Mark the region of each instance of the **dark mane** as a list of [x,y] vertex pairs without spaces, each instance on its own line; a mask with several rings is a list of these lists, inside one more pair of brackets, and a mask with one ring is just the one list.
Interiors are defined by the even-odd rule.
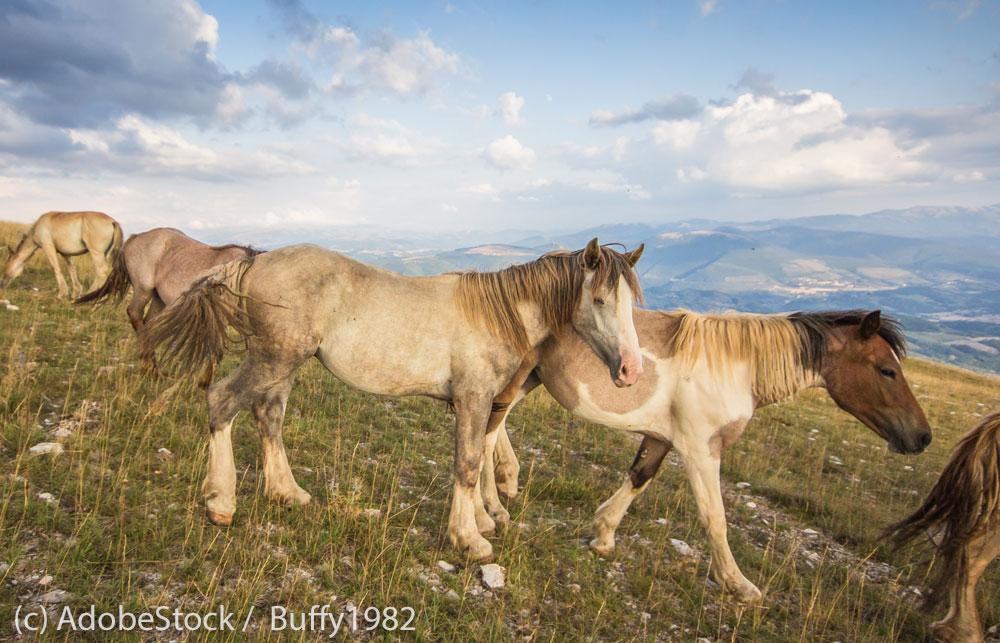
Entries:
[[251,257],[261,254],[265,251],[254,248],[253,246],[231,243],[218,246],[211,246],[211,249],[217,251],[221,251],[235,248],[243,250],[246,254],[246,256]]
[[[855,309],[809,312],[794,312],[787,315],[788,319],[793,322],[803,338],[802,347],[803,353],[801,358],[803,364],[818,366],[826,347],[826,343],[830,330],[843,326],[859,324],[871,311]],[[901,361],[906,355],[907,345],[902,324],[892,317],[882,314],[878,334],[886,341]]]

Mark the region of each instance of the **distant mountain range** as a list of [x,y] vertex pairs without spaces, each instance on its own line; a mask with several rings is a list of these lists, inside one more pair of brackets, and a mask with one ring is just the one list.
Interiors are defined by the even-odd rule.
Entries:
[[981,208],[919,207],[860,215],[832,215],[735,223],[696,219],[660,224],[614,224],[564,233],[525,231],[446,233],[393,231],[367,225],[291,231],[218,229],[200,237],[216,242],[242,241],[268,248],[309,240],[398,272],[420,276],[472,268],[486,271],[529,260],[555,248],[581,248],[595,235],[603,242],[619,242],[630,248],[644,242],[647,247],[638,266],[649,307],[660,308],[686,307],[701,311],[732,309],[754,312],[877,307],[904,320],[914,353],[973,368],[1000,373],[1000,204]]

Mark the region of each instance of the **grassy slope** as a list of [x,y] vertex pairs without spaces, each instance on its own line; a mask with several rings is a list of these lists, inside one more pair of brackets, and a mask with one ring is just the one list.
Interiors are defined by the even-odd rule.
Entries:
[[[206,464],[204,403],[191,384],[141,378],[135,368],[135,343],[122,308],[85,309],[57,301],[50,268],[37,256],[13,286],[1,295],[22,308],[0,314],[0,571],[0,640],[10,634],[12,608],[55,588],[70,591],[74,608],[167,605],[204,613],[223,603],[241,619],[253,605],[258,615],[274,604],[305,612],[314,604],[414,607],[418,634],[425,640],[574,640],[907,641],[920,639],[929,620],[914,610],[907,572],[926,552],[887,552],[875,541],[880,528],[914,508],[935,480],[957,438],[1000,404],[998,381],[914,359],[905,366],[935,430],[935,442],[925,455],[907,458],[886,453],[884,444],[817,390],[763,411],[723,460],[731,544],[745,574],[766,592],[764,608],[746,609],[727,603],[707,578],[708,556],[684,559],[669,541],[682,538],[702,553],[707,545],[682,468],[667,465],[622,523],[616,553],[604,560],[587,549],[586,525],[595,508],[618,487],[634,453],[634,438],[574,419],[539,391],[528,398],[508,423],[522,464],[522,493],[509,505],[516,525],[493,543],[507,574],[507,588],[482,594],[475,565],[444,573],[436,561],[460,562],[442,536],[449,508],[452,415],[443,404],[424,399],[382,399],[347,389],[312,362],[302,370],[288,405],[285,441],[296,478],[315,498],[311,507],[286,508],[263,500],[260,453],[251,419],[243,413],[235,430],[240,502],[234,525],[223,531],[205,522],[199,490]],[[1000,623],[1000,564],[995,564],[979,587],[986,625]],[[60,457],[27,453],[60,425],[73,430]],[[251,622],[259,639],[274,637],[256,616]],[[0,243],[14,238],[14,227],[0,223]],[[54,579],[44,588],[37,583],[46,573]],[[750,481],[750,489],[735,489],[735,481]],[[54,505],[38,497],[52,493]]]

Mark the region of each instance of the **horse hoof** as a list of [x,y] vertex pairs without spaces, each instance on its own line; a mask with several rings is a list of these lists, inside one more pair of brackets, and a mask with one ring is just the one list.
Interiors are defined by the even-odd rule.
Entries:
[[226,527],[231,526],[233,515],[216,511],[209,508],[206,508],[207,517],[210,522],[221,527]]
[[613,541],[609,544],[601,542],[600,539],[594,538],[590,543],[590,547],[599,555],[603,557],[611,555],[615,549],[615,545]]
[[510,517],[508,512],[504,511],[500,512],[494,513],[489,514],[494,521],[497,527],[505,529],[509,527],[510,523]]
[[492,545],[484,538],[471,544],[466,552],[466,556],[470,562],[488,563],[494,560],[494,557]]
[[762,595],[759,589],[751,583],[750,586],[737,589],[732,592],[737,602],[749,605],[756,605],[762,603]]

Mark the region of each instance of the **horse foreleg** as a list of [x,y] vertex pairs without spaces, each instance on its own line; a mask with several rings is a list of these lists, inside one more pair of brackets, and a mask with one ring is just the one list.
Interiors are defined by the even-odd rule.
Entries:
[[614,495],[599,507],[592,523],[592,530],[595,536],[589,545],[600,555],[609,555],[615,549],[615,531],[632,503],[645,489],[660,467],[665,456],[672,448],[671,443],[645,436],[630,468],[630,476]]
[[77,269],[71,257],[59,254],[65,262],[68,274],[70,278],[70,283],[72,287],[72,298],[78,298],[82,293],[82,285],[78,278]]
[[493,453],[493,461],[494,465],[491,469],[493,473],[495,487],[499,493],[503,494],[507,500],[513,499],[519,493],[519,475],[520,465],[511,443],[506,427],[506,417],[497,432],[497,438]]
[[[541,383],[531,371],[535,362],[533,357],[530,362],[525,362],[531,368],[519,370],[505,389],[494,399],[493,406],[487,426],[485,453],[480,482],[482,499],[486,510],[495,522],[504,526],[509,525],[510,515],[499,499],[496,469],[502,469],[507,473],[503,476],[508,488],[504,492],[508,499],[513,498],[517,492],[517,478],[519,466],[510,444],[505,425],[507,417],[513,408],[518,403],[532,390]],[[495,457],[499,463],[494,467]],[[531,375],[524,379],[525,374]]]
[[993,559],[1000,555],[1000,531],[995,531],[982,533],[965,546],[965,566],[964,583],[955,582],[949,593],[949,611],[945,618],[931,625],[930,630],[934,639],[949,643],[961,643],[985,640],[978,612],[975,595],[975,588],[982,574]]
[[59,262],[59,255],[51,241],[47,240],[41,247],[54,272],[57,284],[59,299],[66,299],[69,295],[69,289],[60,269]]
[[684,454],[690,483],[696,499],[700,521],[708,531],[712,555],[711,567],[712,575],[725,591],[732,593],[741,602],[753,604],[761,601],[761,591],[743,575],[736,562],[729,547],[727,536],[727,527],[720,483],[720,458],[711,452],[706,443],[703,449],[698,449],[691,453]]
[[486,526],[482,517],[489,518],[485,511],[478,511],[483,505],[479,487],[484,448],[484,428],[487,424],[493,395],[465,394],[454,399],[456,415],[454,474],[454,487],[448,533],[451,543],[471,560],[482,561],[491,559],[493,555],[492,546],[480,533],[480,526]]
[[270,389],[253,403],[252,408],[261,438],[265,481],[265,493],[268,497],[293,504],[308,504],[312,497],[297,484],[289,466],[281,435],[287,400],[295,377],[291,376]]

